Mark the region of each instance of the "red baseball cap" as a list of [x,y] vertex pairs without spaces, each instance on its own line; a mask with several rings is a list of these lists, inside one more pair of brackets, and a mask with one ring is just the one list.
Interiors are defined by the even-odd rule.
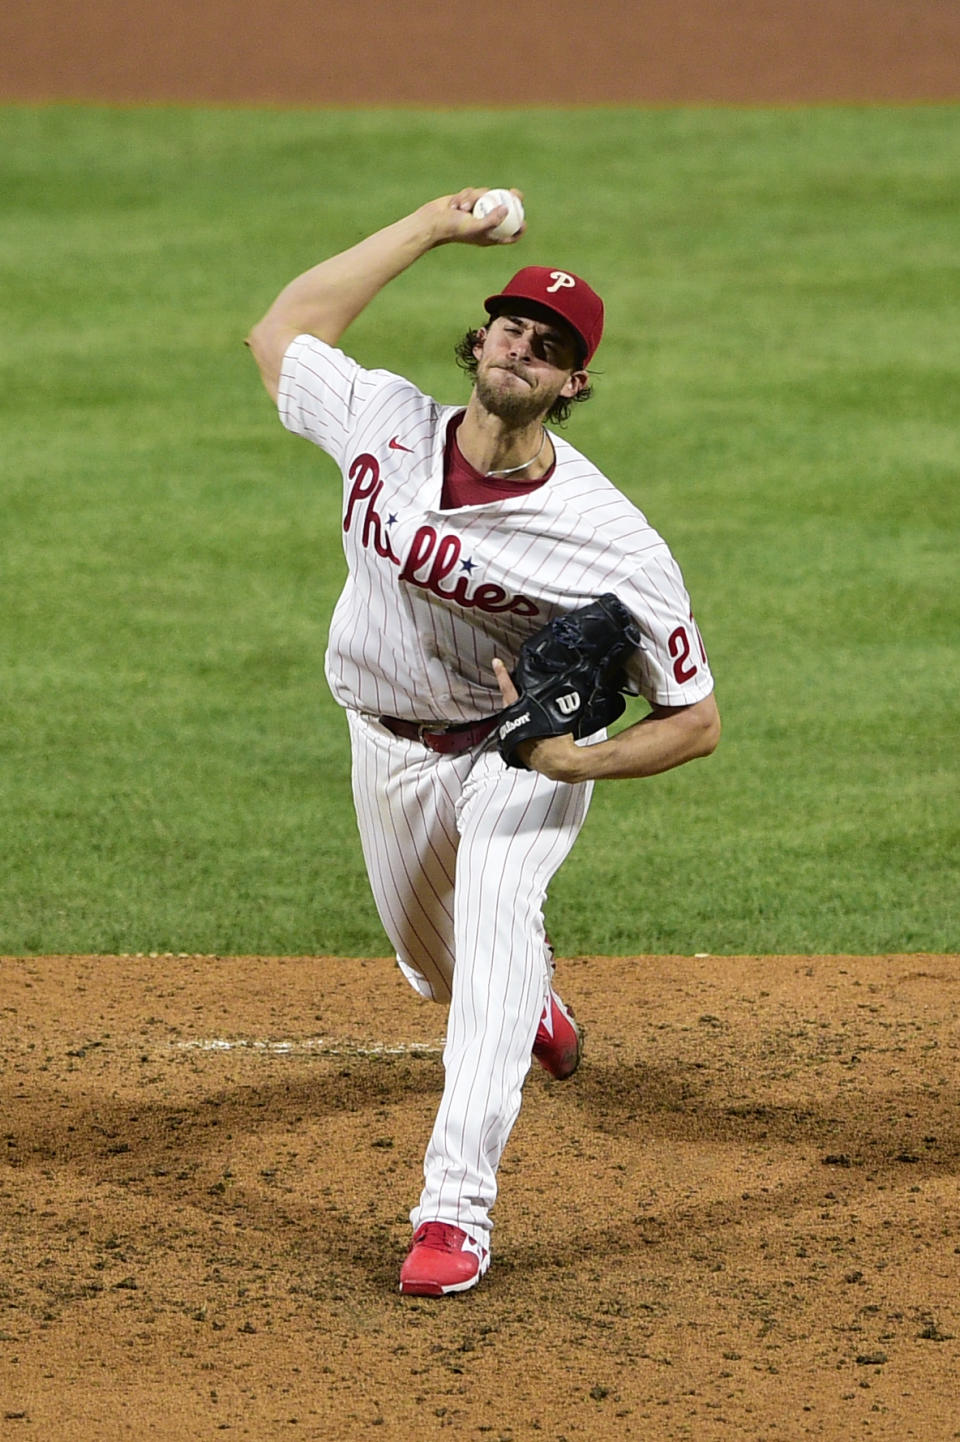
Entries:
[[603,301],[583,279],[567,271],[529,265],[517,272],[501,293],[490,297],[484,302],[487,312],[492,316],[508,309],[510,299],[521,299],[532,302],[556,314],[574,331],[584,350],[583,365],[587,365],[596,351],[602,335],[604,319]]

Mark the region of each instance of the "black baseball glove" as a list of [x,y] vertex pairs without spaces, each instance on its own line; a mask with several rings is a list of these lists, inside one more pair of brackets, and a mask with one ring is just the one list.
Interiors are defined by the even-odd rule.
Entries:
[[526,768],[516,753],[517,745],[527,739],[571,733],[578,739],[590,735],[613,722],[625,711],[626,702],[621,692],[627,681],[621,665],[631,651],[641,644],[641,634],[632,617],[614,593],[608,593],[588,605],[552,621],[523,642],[512,678],[520,696],[501,713],[496,732],[499,751],[508,766]]

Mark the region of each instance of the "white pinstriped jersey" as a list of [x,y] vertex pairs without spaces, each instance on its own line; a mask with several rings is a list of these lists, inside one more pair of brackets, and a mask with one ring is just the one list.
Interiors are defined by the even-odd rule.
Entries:
[[309,335],[300,335],[286,351],[279,386],[278,409],[285,428],[316,443],[339,464],[344,478],[342,525],[348,576],[332,618],[326,660],[327,680],[340,704],[369,714],[454,723],[491,715],[503,706],[491,665],[496,655],[512,666],[522,640],[553,618],[613,590],[635,617],[645,641],[627,665],[630,690],[662,705],[689,705],[710,693],[713,682],[680,571],[666,544],[638,509],[586,458],[552,431],[556,468],[544,484],[509,499],[441,510],[444,448],[448,423],[463,407],[441,405],[403,378],[382,370],[365,370],[342,352]]

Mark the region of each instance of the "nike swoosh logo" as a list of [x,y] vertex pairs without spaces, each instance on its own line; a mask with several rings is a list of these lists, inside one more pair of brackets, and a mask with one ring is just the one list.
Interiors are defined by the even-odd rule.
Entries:
[[390,449],[403,451],[408,453],[412,453],[412,449],[407,447],[400,442],[398,438],[395,436],[390,438],[388,445]]

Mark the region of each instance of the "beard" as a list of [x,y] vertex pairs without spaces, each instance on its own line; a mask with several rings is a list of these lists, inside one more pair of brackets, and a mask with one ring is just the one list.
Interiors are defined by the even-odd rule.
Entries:
[[[475,387],[477,398],[485,410],[513,428],[520,429],[543,418],[548,413],[556,397],[545,397],[535,388],[497,385],[496,376],[505,369],[499,366],[485,369],[478,369],[475,381]],[[509,373],[520,375],[519,371]]]

